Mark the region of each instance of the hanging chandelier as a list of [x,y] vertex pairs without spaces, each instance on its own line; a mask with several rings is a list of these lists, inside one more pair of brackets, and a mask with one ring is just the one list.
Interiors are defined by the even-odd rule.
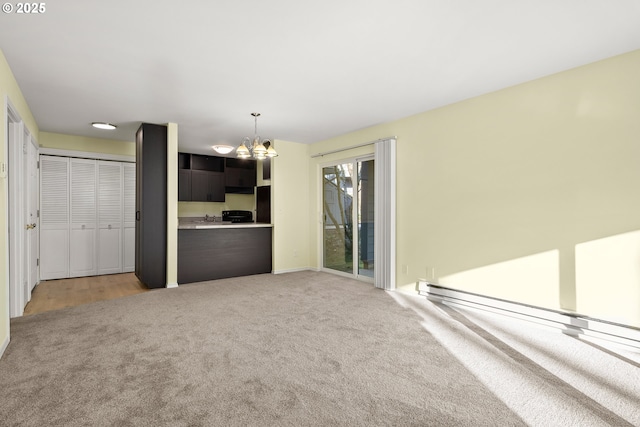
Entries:
[[246,159],[252,157],[258,160],[262,160],[264,159],[279,156],[273,146],[272,141],[268,139],[261,140],[257,133],[257,119],[261,114],[255,112],[250,114],[254,117],[254,138],[245,137],[240,145],[236,150],[237,157]]

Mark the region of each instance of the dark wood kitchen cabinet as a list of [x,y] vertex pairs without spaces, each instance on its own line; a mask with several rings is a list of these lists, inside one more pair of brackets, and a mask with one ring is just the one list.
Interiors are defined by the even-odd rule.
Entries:
[[178,229],[178,264],[177,273],[179,285],[183,284],[225,278],[267,273],[272,272],[272,230],[271,226],[259,227],[245,227],[222,226],[218,228],[206,229]]
[[227,158],[225,165],[225,185],[227,194],[228,193],[253,194],[257,182],[256,169],[256,162],[251,160]]
[[178,153],[178,201],[187,201],[220,202],[225,202],[225,191],[224,158],[213,156],[209,156],[186,153]]
[[191,169],[178,169],[178,201],[191,201],[192,197]]
[[271,195],[270,186],[259,186],[256,190],[256,223],[264,223],[271,224]]
[[142,283],[150,288],[166,287],[167,218],[167,126],[143,123],[136,133],[136,196],[135,205],[136,209],[135,220],[135,274]]
[[191,170],[191,201],[220,202],[225,202],[225,176],[223,172],[216,172],[201,170]]

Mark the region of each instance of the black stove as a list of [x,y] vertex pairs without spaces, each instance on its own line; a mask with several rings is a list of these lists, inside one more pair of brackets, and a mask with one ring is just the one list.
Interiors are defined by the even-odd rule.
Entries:
[[226,211],[222,211],[222,221],[229,221],[233,223],[242,223],[253,222],[253,216],[252,211],[236,210],[230,210]]

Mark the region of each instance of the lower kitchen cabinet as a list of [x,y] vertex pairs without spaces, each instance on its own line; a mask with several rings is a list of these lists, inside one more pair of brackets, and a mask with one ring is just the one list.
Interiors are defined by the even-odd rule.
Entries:
[[272,230],[271,226],[261,227],[241,227],[223,226],[218,228],[202,229],[178,229],[178,283],[182,284],[217,279],[267,273],[272,272]]

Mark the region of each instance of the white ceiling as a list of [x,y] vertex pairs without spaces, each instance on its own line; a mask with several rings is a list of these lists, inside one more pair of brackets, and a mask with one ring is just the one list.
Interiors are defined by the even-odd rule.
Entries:
[[[239,143],[242,137],[253,134],[252,111],[263,113],[257,124],[260,136],[309,143],[406,116],[640,48],[640,0],[326,0],[313,2],[301,0],[172,0],[58,0],[45,3],[46,11],[39,15],[1,14],[0,19],[0,46],[42,131],[133,141],[139,122],[178,123],[180,150],[207,153],[213,143]],[[116,132],[94,130],[88,125],[94,121],[107,121],[120,126]]]

